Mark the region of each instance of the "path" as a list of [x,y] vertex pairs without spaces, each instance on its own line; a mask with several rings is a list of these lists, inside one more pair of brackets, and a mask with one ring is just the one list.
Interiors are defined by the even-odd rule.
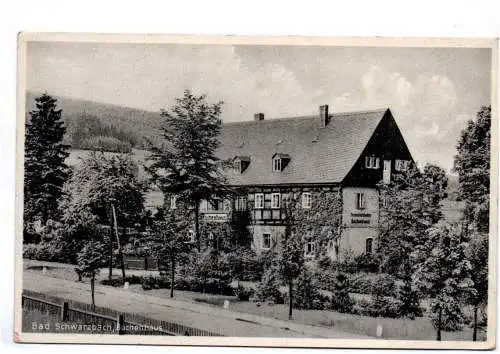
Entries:
[[[371,338],[355,334],[342,332],[328,328],[306,325],[255,315],[236,312],[220,308],[216,308],[200,304],[134,293],[123,289],[96,285],[96,305],[111,308],[117,311],[139,314],[150,318],[174,322],[184,325],[207,330],[216,330],[227,336],[246,337],[288,337],[333,338]],[[40,272],[25,271],[23,277],[23,288],[76,301],[88,303],[91,297],[90,288],[88,284],[50,277],[43,276]]]

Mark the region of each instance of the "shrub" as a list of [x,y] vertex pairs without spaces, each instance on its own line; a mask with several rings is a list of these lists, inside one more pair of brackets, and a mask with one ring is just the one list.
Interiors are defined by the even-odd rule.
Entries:
[[317,265],[320,270],[328,270],[332,269],[333,264],[334,265],[330,257],[328,256],[322,256],[316,261]]
[[377,272],[379,267],[379,263],[375,256],[372,254],[368,254],[364,253],[354,258],[354,261],[353,261],[356,272],[362,272],[375,273]]
[[319,310],[324,309],[325,297],[321,295],[317,287],[313,284],[312,277],[311,273],[305,268],[303,268],[296,281],[294,286],[293,303],[293,307],[298,309],[313,310]]
[[319,267],[316,267],[312,273],[312,279],[315,286],[320,289],[329,290],[333,288],[334,287],[335,279],[335,272],[329,269],[323,269]]
[[353,308],[353,313],[366,316],[375,317],[398,318],[400,317],[399,309],[401,305],[399,301],[393,298],[383,297],[374,297],[370,300],[361,299],[357,301],[357,302]]
[[226,257],[226,262],[228,263],[232,279],[236,279],[246,281],[256,281],[260,280],[263,274],[263,264],[260,259],[253,250],[240,248],[227,253],[221,256]]
[[201,279],[197,277],[189,276],[185,277],[180,277],[176,278],[174,284],[174,288],[177,290],[183,290],[188,291],[201,292],[202,290],[202,286]]
[[395,296],[395,284],[396,278],[391,275],[382,273],[372,278],[372,290],[371,294],[375,295],[379,294],[381,296]]
[[149,276],[145,276],[144,278],[143,276],[141,283],[143,290],[159,289],[170,288],[170,281],[168,278],[160,276],[161,277]]
[[24,244],[23,247],[23,258],[28,259],[37,259],[37,251],[38,249],[37,244]]
[[349,285],[349,279],[345,274],[341,273],[334,274],[334,284],[332,288],[331,287],[332,295],[330,305],[330,309],[343,313],[351,313],[353,309],[354,304],[354,300],[349,295],[350,290]]
[[205,293],[213,294],[226,295],[230,296],[234,295],[234,291],[229,282],[220,278],[209,278],[204,280],[202,284],[202,292]]
[[[103,285],[109,286],[118,287],[124,286],[123,285],[122,278],[120,277],[113,277],[110,279],[104,279],[99,282]],[[144,277],[140,276],[133,275],[129,276],[125,276],[125,282],[127,282],[130,284],[141,284],[143,283]]]
[[220,254],[214,250],[208,250],[200,255],[199,261],[193,263],[194,267],[192,270],[191,275],[199,277],[203,280],[204,279],[214,278],[222,281],[231,282],[231,272],[230,265],[228,259]]
[[237,297],[239,301],[248,301],[252,296],[255,292],[256,291],[252,288],[246,287],[239,284],[236,290],[235,289],[235,294]]
[[143,277],[141,285],[143,290],[150,290],[154,288],[156,288],[156,281],[155,277],[151,276],[145,276],[147,277]]
[[34,243],[38,243],[41,241],[42,237],[40,233],[35,231],[33,227],[25,222],[24,224],[23,231],[23,243],[26,244]]
[[35,260],[52,262],[71,263],[75,263],[74,254],[72,257],[71,252],[68,251],[66,243],[54,240],[46,242],[41,242],[37,244],[23,244],[23,258],[31,259]]
[[350,283],[351,292],[362,294],[371,294],[372,290],[372,280],[366,276],[362,275],[351,280]]
[[258,285],[255,294],[255,299],[258,301],[271,301],[277,304],[283,304],[284,300],[283,296],[280,291],[280,284],[278,276],[278,270],[274,266],[268,268],[265,272],[261,281]]
[[265,271],[274,266],[276,262],[276,255],[274,251],[272,250],[265,250],[267,251],[263,251],[258,255],[257,260],[257,262],[261,265],[262,269],[262,276],[264,275]]
[[122,279],[120,278],[114,277],[110,279],[104,279],[100,281],[100,284],[107,286],[117,287],[121,287],[122,285]]
[[363,294],[374,294],[378,292],[382,294],[382,296],[394,296],[395,279],[393,276],[386,274],[382,273],[375,276],[369,276],[363,275],[358,277],[351,280],[350,285],[351,292]]

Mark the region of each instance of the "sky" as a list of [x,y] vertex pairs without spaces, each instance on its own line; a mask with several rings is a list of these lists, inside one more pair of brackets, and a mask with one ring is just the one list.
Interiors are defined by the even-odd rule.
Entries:
[[186,88],[197,94],[206,94],[209,102],[224,101],[222,116],[223,121],[239,121],[252,120],[255,112],[264,112],[267,119],[314,114],[318,113],[320,105],[328,104],[330,113],[390,107],[414,158],[419,164],[433,163],[451,171],[457,139],[467,120],[473,119],[481,106],[491,104],[491,50],[476,48],[415,48],[312,46],[156,44],[49,42],[29,42],[27,50],[27,89],[36,92],[45,91],[50,94],[155,111],[169,108]]

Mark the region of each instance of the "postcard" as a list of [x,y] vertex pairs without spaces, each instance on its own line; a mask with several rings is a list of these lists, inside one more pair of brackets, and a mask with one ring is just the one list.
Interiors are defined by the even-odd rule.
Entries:
[[498,112],[498,43],[496,39],[270,37],[38,33],[19,34],[18,78],[15,341],[19,342],[371,348],[486,349],[495,347],[496,307]]

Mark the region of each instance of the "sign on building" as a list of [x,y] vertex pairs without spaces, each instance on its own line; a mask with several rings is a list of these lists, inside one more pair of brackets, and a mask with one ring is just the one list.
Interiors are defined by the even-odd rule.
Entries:
[[204,216],[204,220],[205,222],[218,223],[223,223],[228,221],[228,214],[226,213],[205,213]]

